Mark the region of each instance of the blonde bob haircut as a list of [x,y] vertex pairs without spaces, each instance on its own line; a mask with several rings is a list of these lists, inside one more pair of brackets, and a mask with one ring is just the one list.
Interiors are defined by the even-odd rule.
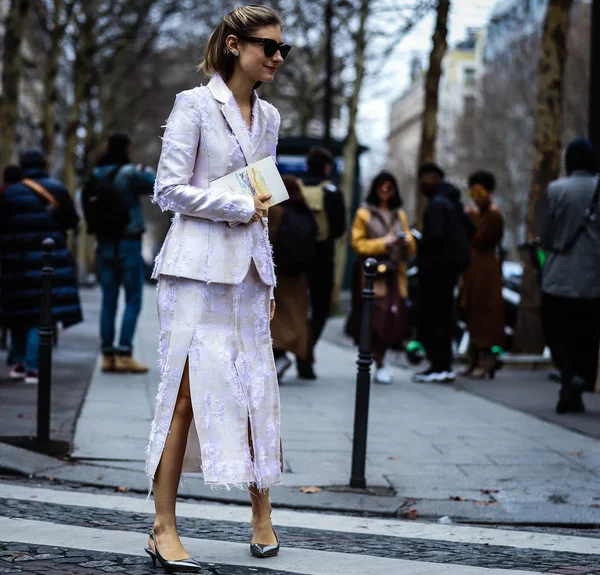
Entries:
[[206,46],[203,59],[198,69],[208,76],[219,74],[226,82],[230,79],[233,73],[235,61],[235,56],[227,49],[226,40],[228,36],[233,35],[238,37],[245,36],[252,36],[258,29],[268,26],[277,26],[283,30],[284,23],[280,14],[275,10],[269,7],[260,5],[250,5],[236,8],[224,16],[223,20],[213,31]]

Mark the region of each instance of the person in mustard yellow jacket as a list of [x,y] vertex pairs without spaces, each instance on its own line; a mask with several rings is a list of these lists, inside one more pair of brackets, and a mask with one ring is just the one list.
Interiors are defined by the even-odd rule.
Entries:
[[416,252],[416,242],[410,231],[405,212],[401,209],[402,201],[396,180],[391,173],[381,172],[374,180],[364,206],[357,210],[351,232],[352,247],[359,256],[355,270],[352,301],[353,309],[350,331],[356,342],[358,342],[362,312],[361,306],[362,302],[361,294],[363,282],[362,265],[366,258],[372,257],[378,260],[377,275],[375,282],[375,297],[373,305],[373,353],[377,368],[375,376],[375,383],[391,384],[392,377],[384,362],[386,351],[390,348],[397,348],[402,345],[406,324],[406,308],[405,303],[408,293],[405,261]]

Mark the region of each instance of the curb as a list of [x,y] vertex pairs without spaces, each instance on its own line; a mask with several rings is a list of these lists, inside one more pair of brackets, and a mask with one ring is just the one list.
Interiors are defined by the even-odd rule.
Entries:
[[31,477],[64,466],[65,462],[63,460],[4,443],[0,443],[0,470],[5,470],[14,473]]
[[[282,486],[271,490],[271,500],[275,508],[397,519],[416,519],[428,522],[438,522],[441,517],[448,516],[455,523],[490,525],[590,528],[600,528],[600,508],[583,505],[528,503],[504,506],[502,502],[491,501],[484,507],[471,500],[460,501],[429,499],[421,500],[393,495],[378,495],[376,487],[369,490],[354,490],[344,487],[325,488],[320,492],[312,494],[301,493],[299,487]],[[6,444],[0,442],[0,469],[35,479],[52,481],[54,486],[60,483],[82,485],[121,492],[129,492],[148,495],[149,483],[145,472],[113,467],[67,462]],[[196,475],[184,477],[178,496],[189,500],[250,506],[247,491],[234,489],[214,489],[204,485],[202,478]]]

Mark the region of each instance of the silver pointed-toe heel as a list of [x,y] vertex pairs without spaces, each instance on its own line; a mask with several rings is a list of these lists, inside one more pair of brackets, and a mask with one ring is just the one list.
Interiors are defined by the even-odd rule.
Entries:
[[279,540],[274,528],[273,527],[273,532],[275,535],[277,541],[277,545],[272,545],[252,544],[251,542],[250,548],[251,554],[255,557],[260,558],[264,558],[273,557],[278,555],[280,549]]
[[150,557],[153,563],[153,567],[156,567],[157,561],[162,566],[166,573],[183,572],[200,572],[202,569],[201,563],[190,557],[185,559],[168,561],[162,557],[159,550],[153,532],[149,536],[154,546],[154,552],[150,547],[146,547],[145,550]]

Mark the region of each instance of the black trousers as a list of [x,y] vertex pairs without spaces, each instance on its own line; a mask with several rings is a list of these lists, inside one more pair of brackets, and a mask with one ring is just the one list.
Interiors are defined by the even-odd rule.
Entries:
[[564,387],[570,387],[575,376],[582,378],[587,384],[595,382],[597,372],[600,341],[600,298],[592,299],[576,299],[559,297],[544,293],[542,297],[542,323],[547,345],[550,349],[555,364],[562,374],[562,382]]
[[312,271],[309,278],[310,301],[311,307],[311,327],[313,347],[316,345],[322,333],[326,323],[331,313],[332,297],[334,282],[334,241],[326,240],[317,244],[317,250]]
[[450,371],[452,364],[452,342],[455,324],[454,317],[454,292],[459,277],[454,273],[420,274],[417,308],[417,328],[419,340],[424,347],[432,369],[436,372]]

